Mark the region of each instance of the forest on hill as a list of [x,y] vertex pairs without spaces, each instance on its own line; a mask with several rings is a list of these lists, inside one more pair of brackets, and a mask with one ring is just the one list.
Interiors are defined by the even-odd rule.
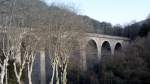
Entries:
[[131,39],[136,39],[134,38],[141,36],[139,37],[147,36],[149,31],[150,31],[150,17],[148,17],[144,20],[137,22],[132,22],[124,26],[119,24],[115,25],[110,24],[112,23],[106,22],[101,22],[93,19],[87,16],[81,16],[83,17],[85,21],[89,22],[90,25],[92,25],[92,27],[89,27],[92,29],[87,29],[88,32],[102,34],[112,35],[116,36],[120,36],[127,37]]

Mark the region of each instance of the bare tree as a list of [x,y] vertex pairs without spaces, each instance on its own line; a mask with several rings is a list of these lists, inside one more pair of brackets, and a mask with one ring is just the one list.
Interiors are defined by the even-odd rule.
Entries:
[[[7,1],[2,1],[0,2],[2,9],[0,11],[1,12],[0,15],[2,19],[1,22],[1,26],[0,30],[2,31],[1,34],[1,44],[2,42],[1,49],[1,57],[0,61],[1,61],[0,65],[1,71],[0,78],[1,76],[0,81],[1,79],[0,83],[3,84],[4,82],[4,76],[5,78],[5,84],[8,84],[8,80],[6,79],[8,79],[7,75],[8,69],[7,71],[8,61],[9,61],[12,54],[11,51],[12,51],[12,47],[9,41],[9,37],[6,35],[8,35],[7,31],[9,27],[11,24],[11,23],[13,12],[12,13],[13,10],[13,8],[15,4],[15,0],[12,2],[9,0],[5,0]],[[9,10],[11,6],[12,10],[12,11],[10,11]]]
[[0,84],[3,84],[4,83],[4,77],[6,77],[5,79],[6,79],[5,83],[7,84],[7,71],[8,62],[10,57],[10,53],[8,52],[11,50],[7,50],[7,49],[9,45],[8,43],[7,45],[6,38],[6,34],[2,32],[0,33],[2,33],[1,36],[2,34],[1,38],[2,36],[1,40],[2,46],[1,44],[1,48],[0,52],[1,50],[0,54],[1,52],[0,56],[1,60],[0,58],[0,70],[1,68],[0,77]]
[[39,39],[36,37],[34,37],[36,36],[32,34],[30,35],[27,34],[23,41],[23,44],[24,48],[23,49],[26,53],[27,51],[27,61],[26,59],[27,66],[28,76],[28,80],[29,84],[32,84],[32,77],[33,65],[34,61],[36,54],[35,56],[37,49],[37,44]]
[[[4,58],[3,60],[1,57],[1,66],[2,70],[1,74],[2,72],[1,77],[1,83],[4,79],[4,77],[5,75],[6,83],[7,84],[7,71],[8,61],[10,60],[14,60],[13,67],[14,65],[14,70],[17,80],[18,83],[21,84],[21,78],[22,74],[25,64],[27,56],[27,52],[26,52],[23,54],[21,54],[21,49],[22,45],[21,45],[23,36],[26,30],[23,30],[15,27],[11,27],[11,29],[8,25],[8,27],[6,27],[5,31],[2,37],[3,37],[2,44],[3,42],[2,49],[2,54]],[[25,60],[20,60],[23,59]]]
[[[50,83],[53,84],[56,76],[56,83],[59,84],[66,84],[67,82],[67,69],[70,56],[72,53],[74,45],[74,40],[78,40],[82,37],[84,33],[83,29],[90,27],[84,21],[82,17],[78,16],[74,11],[74,9],[71,10],[71,9],[64,6],[60,6],[58,7],[54,5],[48,7],[41,4],[39,6],[36,0],[15,0],[16,2],[12,1],[9,18],[10,16],[10,18],[8,22],[7,29],[7,37],[9,45],[6,47],[7,51],[6,50],[4,54],[11,57],[14,61],[13,63],[15,75],[19,84],[21,84],[21,80],[24,68],[27,63],[28,77],[29,84],[32,84],[32,79],[31,74],[32,76],[32,70],[35,57],[35,55],[37,48],[37,44],[39,44],[41,48],[46,49],[44,48],[48,48],[50,55],[51,64],[53,69],[51,81]],[[29,33],[33,33],[37,34],[38,38],[36,38],[36,40],[33,39],[35,38],[29,35],[29,38],[28,35]],[[6,62],[5,67],[7,64]],[[4,48],[3,51],[4,53]]]
[[49,17],[51,21],[49,23],[48,28],[49,26],[48,35],[48,42],[47,40],[49,47],[49,51],[51,63],[52,69],[53,69],[50,84],[53,84],[55,80],[56,82],[56,84],[66,84],[67,82],[67,69],[70,56],[72,54],[75,40],[77,40],[81,39],[84,34],[84,30],[83,32],[84,27],[87,27],[82,18],[79,16],[74,12],[62,7],[60,8],[56,6],[51,6],[49,10],[54,12],[50,12]]
[[[23,72],[23,71],[25,67],[26,60],[28,55],[28,52],[26,51],[24,51],[23,55],[21,50],[22,46],[22,43],[23,33],[26,33],[24,32],[19,31],[19,29],[18,32],[14,32],[17,31],[17,29],[14,29],[16,30],[12,33],[11,33],[10,37],[11,35],[10,39],[12,47],[12,56],[14,61],[13,66],[14,66],[14,70],[17,80],[18,84],[21,84],[21,79]],[[11,32],[14,30],[9,31]]]

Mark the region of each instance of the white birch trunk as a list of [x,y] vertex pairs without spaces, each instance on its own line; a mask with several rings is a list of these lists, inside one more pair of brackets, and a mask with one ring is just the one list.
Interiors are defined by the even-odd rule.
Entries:
[[18,72],[17,69],[17,67],[15,62],[13,63],[14,67],[14,69],[15,75],[17,79],[17,83],[20,84],[21,84],[21,78],[24,67],[25,63],[25,60],[21,66],[21,69],[20,67]]
[[65,65],[62,76],[62,84],[66,84],[67,82],[67,65],[69,64],[65,64]]
[[[16,67],[17,67],[15,62],[14,64],[13,62],[14,67],[14,71],[17,79],[17,83],[20,84],[21,84],[21,75],[18,75],[18,73]],[[19,71],[19,73],[20,73],[20,72]]]
[[[29,59],[31,60],[27,63],[28,67],[27,65],[28,69],[28,80],[29,84],[32,84],[32,77],[33,65],[35,57],[36,56],[32,55],[32,59]],[[31,61],[31,66],[30,64]]]
[[29,84],[32,84],[32,77],[31,79],[32,75],[32,71],[30,70],[30,66],[28,62],[28,80]]
[[0,84],[3,84],[5,73],[5,66],[1,66],[1,73],[0,78],[1,76],[0,80]]
[[58,66],[59,68],[58,60],[56,60],[56,84],[60,84],[59,81],[60,81],[59,77]]
[[4,84],[7,84],[7,70],[8,62],[9,58],[7,56],[5,60],[4,58],[4,64],[2,65],[3,64],[0,65],[1,69],[0,80],[0,84],[3,84],[4,82],[4,76],[6,79],[5,78],[6,82],[5,80],[6,83]]
[[7,55],[5,62],[4,60],[5,66],[5,84],[9,84],[6,82],[8,82],[7,77],[7,71],[8,61],[9,59]]
[[51,79],[50,84],[54,84],[53,83],[55,72],[56,63],[54,62],[52,66],[52,68],[53,70]]
[[5,80],[5,84],[8,84],[8,80],[7,73],[7,65],[6,68],[5,73],[6,71]]

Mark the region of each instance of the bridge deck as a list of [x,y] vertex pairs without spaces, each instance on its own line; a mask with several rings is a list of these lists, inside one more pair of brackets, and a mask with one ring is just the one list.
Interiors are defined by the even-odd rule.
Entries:
[[101,38],[105,38],[112,39],[121,40],[125,40],[129,41],[130,39],[125,37],[115,36],[108,35],[102,34],[89,33],[87,33],[88,36]]

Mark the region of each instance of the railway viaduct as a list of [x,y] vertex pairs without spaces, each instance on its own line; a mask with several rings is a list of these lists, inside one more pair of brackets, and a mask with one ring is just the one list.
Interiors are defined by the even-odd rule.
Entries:
[[[125,47],[125,46],[129,41],[129,39],[124,37],[114,36],[99,34],[91,33],[87,33],[83,39],[82,38],[79,44],[80,48],[79,46],[80,52],[80,59],[76,59],[81,63],[79,63],[84,70],[88,69],[86,68],[91,68],[93,65],[102,60],[103,57],[109,55],[114,55],[116,51],[118,51]],[[50,80],[48,79],[50,75],[50,73],[46,73],[50,71],[47,71],[47,67],[49,63],[46,61],[48,61],[48,57],[46,55],[44,50],[42,50],[37,54],[37,58],[36,56],[34,66],[33,72],[33,76],[36,78],[33,78],[34,83],[37,84],[48,84],[45,82]],[[0,36],[4,36],[2,35],[0,35]],[[88,65],[89,67],[86,66]]]
[[104,56],[113,55],[118,51],[119,51],[123,48],[124,48],[127,43],[128,45],[129,39],[124,37],[114,36],[99,34],[88,33],[84,39],[82,39],[80,46],[81,46],[80,49],[81,47],[83,51],[81,52],[82,62],[83,69],[87,69],[87,65],[90,65],[91,63],[92,61],[92,63],[101,61]]

